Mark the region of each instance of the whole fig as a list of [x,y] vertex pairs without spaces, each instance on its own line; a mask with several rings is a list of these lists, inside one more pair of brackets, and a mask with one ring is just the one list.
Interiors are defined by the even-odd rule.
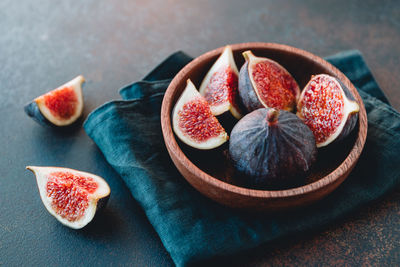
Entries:
[[263,188],[267,187],[274,188],[289,187],[294,186],[304,181],[306,174],[316,159],[317,151],[315,138],[311,130],[294,114],[287,111],[270,108],[262,108],[249,113],[236,124],[231,133],[229,147],[229,155],[235,168],[239,174],[240,180],[250,187]]

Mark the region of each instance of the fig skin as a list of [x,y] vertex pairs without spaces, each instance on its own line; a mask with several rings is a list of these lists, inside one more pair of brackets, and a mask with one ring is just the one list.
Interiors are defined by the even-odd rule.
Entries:
[[264,108],[264,107],[259,100],[257,95],[256,94],[250,79],[248,69],[249,62],[247,60],[242,66],[239,73],[239,95],[242,103],[245,108],[246,108],[247,112],[250,112],[260,108]]
[[294,187],[304,182],[306,176],[312,165],[316,161],[317,151],[316,144],[314,136],[310,129],[294,114],[283,110],[279,111],[271,108],[262,108],[249,113],[236,124],[231,133],[229,145],[229,156],[238,175],[238,180],[248,186],[253,188],[264,189],[264,188],[273,189]]
[[45,118],[41,112],[40,111],[36,103],[32,101],[32,102],[29,103],[25,105],[24,109],[25,113],[35,121],[41,125],[48,127],[55,128],[53,127],[58,127]]
[[[351,113],[348,116],[346,123],[343,128],[341,132],[336,139],[331,143],[335,143],[338,142],[342,140],[346,137],[352,132],[356,125],[358,120],[358,110],[357,112]],[[348,100],[356,102],[355,98],[351,92],[339,79],[335,78],[342,88],[344,92],[344,93]]]

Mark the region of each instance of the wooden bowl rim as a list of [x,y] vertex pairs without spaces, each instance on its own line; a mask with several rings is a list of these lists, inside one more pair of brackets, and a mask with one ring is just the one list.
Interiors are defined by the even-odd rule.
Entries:
[[365,108],[362,100],[356,89],[349,79],[344,74],[331,64],[320,57],[304,50],[283,44],[258,42],[230,44],[232,51],[248,49],[272,49],[299,55],[308,58],[318,65],[329,69],[350,89],[357,101],[360,107],[358,123],[359,127],[357,138],[353,147],[346,158],[334,171],[315,182],[298,187],[282,190],[263,190],[240,187],[220,180],[204,172],[189,160],[179,147],[174,136],[171,125],[172,98],[174,91],[178,84],[190,70],[200,62],[208,60],[220,54],[223,50],[225,46],[214,49],[199,56],[186,65],[172,80],[166,91],[162,102],[161,115],[161,125],[165,143],[169,151],[186,166],[188,171],[206,183],[232,193],[257,198],[284,198],[293,197],[314,192],[333,183],[353,167],[354,163],[358,160],[365,143],[367,134],[367,117]]

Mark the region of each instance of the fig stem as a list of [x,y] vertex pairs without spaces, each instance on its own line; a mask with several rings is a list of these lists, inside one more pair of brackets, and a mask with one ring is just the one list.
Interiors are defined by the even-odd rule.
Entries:
[[280,111],[274,108],[270,108],[267,112],[266,118],[269,123],[269,124],[273,124],[277,122],[279,115]]
[[251,57],[255,57],[254,56],[251,51],[252,50],[248,50],[242,53],[242,54],[246,61],[249,61]]

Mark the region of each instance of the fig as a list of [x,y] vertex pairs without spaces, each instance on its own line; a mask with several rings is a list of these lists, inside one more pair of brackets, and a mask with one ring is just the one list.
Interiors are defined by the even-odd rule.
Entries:
[[261,108],[274,108],[283,110],[292,111],[295,107],[300,94],[300,90],[296,81],[286,69],[278,63],[270,59],[263,57],[257,57],[250,51],[245,51],[243,55],[246,61],[244,65],[241,67],[239,77],[239,94],[242,102],[248,112]]
[[85,80],[83,76],[80,75],[72,80],[57,88],[47,93],[36,98],[24,107],[26,114],[31,117],[40,124],[48,126],[67,126],[72,124],[81,116],[83,109],[82,85]]
[[173,129],[175,133],[181,141],[192,147],[199,149],[213,149],[223,144],[228,140],[228,136],[226,132],[219,122],[217,118],[212,114],[211,109],[207,101],[200,94],[195,87],[189,78],[185,89],[175,105],[172,113]]
[[208,72],[202,82],[199,89],[200,94],[204,97],[209,104],[213,115],[217,116],[229,111],[236,119],[240,119],[242,116],[239,105],[240,105],[238,91],[238,77],[239,73],[233,57],[231,46],[227,45],[219,57]]
[[307,173],[316,159],[317,151],[314,135],[308,127],[293,113],[284,110],[280,110],[272,108],[261,108],[246,115],[236,124],[231,133],[229,145],[229,156],[235,169],[240,176],[240,180],[249,186],[259,188],[274,188],[293,187],[305,181]]
[[354,128],[358,118],[359,106],[354,97],[346,86],[337,79],[326,74],[320,74],[312,77],[303,90],[297,105],[297,114],[312,131],[316,139],[317,147],[323,147],[328,145],[335,141],[340,141],[350,133]]
[[93,218],[98,208],[104,207],[109,197],[110,192],[110,188],[104,179],[96,175],[89,173],[66,168],[56,167],[47,167],[27,166],[26,168],[30,170],[35,174],[41,199],[48,212],[55,217],[58,221],[67,226],[74,229],[80,229],[87,225]]

